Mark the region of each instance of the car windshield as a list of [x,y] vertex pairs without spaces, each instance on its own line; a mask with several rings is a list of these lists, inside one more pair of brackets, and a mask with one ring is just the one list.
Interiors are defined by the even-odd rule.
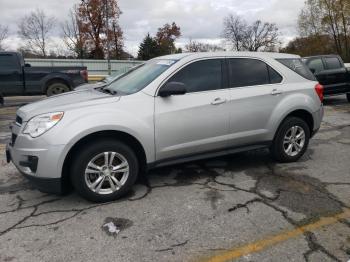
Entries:
[[103,82],[109,84],[113,82],[132,71],[136,70],[138,68],[144,64],[140,64],[138,65],[137,65],[133,67],[127,69],[126,72],[121,72],[108,76],[103,80],[100,82]]
[[165,71],[176,62],[176,60],[160,59],[156,59],[148,62],[138,67],[134,70],[131,70],[125,74],[115,81],[111,83],[104,88],[117,93],[128,94],[132,94],[138,92],[144,88]]

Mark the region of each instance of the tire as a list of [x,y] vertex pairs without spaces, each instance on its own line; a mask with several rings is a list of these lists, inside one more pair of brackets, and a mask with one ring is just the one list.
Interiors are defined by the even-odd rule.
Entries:
[[[310,131],[309,127],[305,121],[300,118],[294,117],[289,117],[284,120],[278,129],[276,134],[272,145],[270,149],[272,155],[274,159],[280,162],[285,163],[294,162],[300,159],[303,155],[307,149],[309,143],[310,135]],[[295,130],[295,136],[292,135]],[[302,131],[304,135],[304,139],[303,140]]]
[[[111,139],[104,139],[102,140],[98,140],[81,148],[73,159],[71,167],[71,181],[78,194],[88,200],[95,202],[106,202],[115,200],[123,196],[129,191],[136,180],[138,175],[139,169],[138,159],[132,149],[125,144],[119,141]],[[108,152],[108,168],[105,164],[105,152]],[[114,171],[112,170],[120,165],[119,172]],[[112,157],[112,153],[114,154],[113,163],[109,163]],[[119,180],[119,184],[116,183],[115,179]],[[125,161],[127,162],[128,168],[126,166]],[[112,184],[116,187],[113,189]],[[100,168],[99,170],[96,166]]]
[[50,84],[49,84],[48,88],[47,86],[46,95],[49,97],[54,95],[61,94],[67,92],[71,91],[70,90],[69,86],[61,82],[55,82]]
[[348,93],[346,94],[347,100],[349,103],[350,101],[350,93]]

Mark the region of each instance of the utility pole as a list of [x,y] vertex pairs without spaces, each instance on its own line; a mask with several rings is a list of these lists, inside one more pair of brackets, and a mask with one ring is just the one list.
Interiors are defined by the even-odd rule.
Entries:
[[109,29],[109,15],[108,4],[108,0],[105,0],[105,4],[106,22],[106,29],[107,43],[106,41],[107,47],[107,58],[108,70],[108,74],[111,75],[111,70],[110,53],[110,46]]

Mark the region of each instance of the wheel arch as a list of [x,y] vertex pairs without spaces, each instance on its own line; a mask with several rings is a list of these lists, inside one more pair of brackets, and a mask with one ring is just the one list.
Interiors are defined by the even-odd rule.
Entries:
[[292,117],[297,117],[305,121],[309,128],[310,132],[310,134],[312,134],[314,129],[314,121],[312,113],[305,109],[296,109],[288,113],[283,117],[282,118],[278,124],[274,134],[274,140],[282,124],[287,118]]
[[147,168],[147,159],[145,151],[140,141],[133,136],[127,133],[122,131],[110,130],[103,131],[98,131],[87,135],[81,138],[76,142],[73,145],[69,150],[64,159],[62,169],[62,180],[63,188],[71,188],[70,175],[70,167],[74,158],[74,154],[78,152],[81,147],[87,144],[100,139],[115,139],[120,141],[126,144],[132,148],[136,155],[139,161],[139,174],[146,172]]

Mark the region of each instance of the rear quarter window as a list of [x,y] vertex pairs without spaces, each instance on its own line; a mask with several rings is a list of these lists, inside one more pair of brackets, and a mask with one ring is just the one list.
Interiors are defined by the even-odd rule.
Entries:
[[306,79],[313,81],[317,81],[315,77],[309,69],[302,61],[301,59],[297,58],[288,58],[286,59],[276,59],[276,60],[295,72]]
[[338,69],[343,67],[341,63],[337,57],[325,57],[324,59],[327,66],[327,69]]

